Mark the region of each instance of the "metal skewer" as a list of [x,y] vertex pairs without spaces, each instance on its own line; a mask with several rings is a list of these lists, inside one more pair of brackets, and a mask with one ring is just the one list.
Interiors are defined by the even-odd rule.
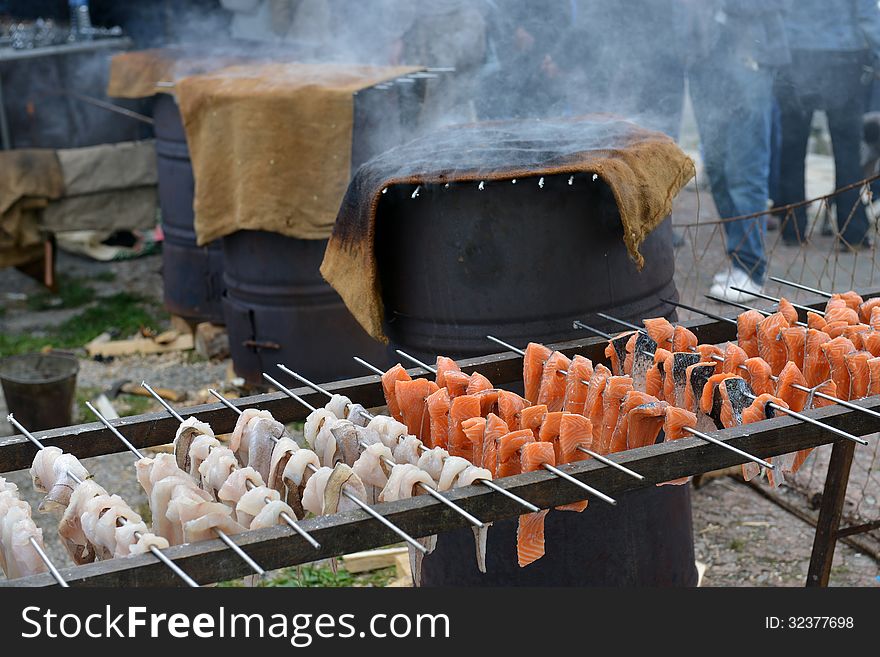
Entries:
[[[427,553],[427,549],[415,539],[385,518],[356,496],[343,488],[342,493],[346,498],[350,500],[369,515],[380,522],[399,536],[408,543],[412,545],[424,553]],[[243,411],[231,403],[230,401],[213,389],[208,389],[210,393],[228,408],[241,415]],[[291,393],[294,398],[308,408],[314,412],[315,408],[297,396]],[[313,473],[317,472],[317,468],[310,464],[307,466]],[[272,438],[278,443],[278,438]],[[300,531],[304,531],[300,527]]]
[[[736,454],[765,468],[773,470],[776,466],[765,460],[759,458],[723,441],[690,427],[682,427],[682,430],[700,439],[728,450]],[[603,332],[597,331],[580,322],[576,322],[579,328],[595,331],[599,335],[613,337],[608,334]],[[644,331],[642,328],[621,320],[617,320],[626,325],[634,327],[637,330]],[[602,315],[604,318],[609,319],[609,316]],[[655,356],[648,352],[644,352],[648,355]]]
[[[782,407],[772,402],[768,402],[768,406],[778,412],[802,421],[863,445],[867,445],[868,442],[851,434],[817,421],[793,410]],[[644,329],[628,322],[604,315],[603,318],[618,322],[622,325],[629,326],[646,333]],[[758,398],[753,395],[746,395],[754,400]],[[648,355],[655,356],[649,352],[642,352]],[[833,397],[831,401],[840,401]],[[805,388],[800,388],[809,392],[811,391]]]
[[[775,314],[774,312],[757,308],[736,302],[723,299],[707,294],[706,297],[707,298],[721,304],[729,305],[740,308],[744,310],[753,310],[765,316],[769,316]],[[808,325],[797,320],[796,325],[803,327],[807,327]]]
[[[212,529],[217,535],[219,539],[223,542],[234,552],[253,570],[259,575],[265,575],[265,570],[258,564],[222,530],[216,527]],[[185,420],[150,386],[144,380],[141,386],[145,389],[177,420],[182,423]]]
[[[483,522],[442,495],[437,491],[433,489],[421,482],[417,482],[423,491],[457,512],[475,526],[481,528],[485,526]],[[325,389],[281,364],[277,364],[278,368],[317,391],[331,398],[334,395]],[[285,391],[287,388],[282,386],[278,389]],[[274,385],[281,385],[275,382]],[[395,464],[391,463],[392,467]],[[483,482],[486,480],[479,480]]]
[[60,573],[38,541],[33,536],[29,537],[29,541],[39,557],[47,567],[51,575],[62,588],[69,588],[69,584],[64,580]]
[[[155,546],[150,546],[149,550],[156,558],[170,569],[189,586],[195,588],[199,587],[198,583],[188,575],[175,563],[160,550]],[[6,419],[29,440],[33,444],[40,450],[45,449],[45,445],[15,419],[12,414],[9,414]],[[82,480],[73,473],[66,473],[78,484],[82,484]],[[135,532],[135,537],[139,539],[143,535],[139,532]],[[65,582],[64,586],[68,586]]]
[[833,294],[798,283],[786,280],[778,277],[770,276],[769,279],[778,283],[798,289],[814,293],[827,298],[832,298]]
[[414,363],[428,372],[437,375],[437,369],[427,364],[403,351],[399,349],[395,349],[396,353],[402,357]]
[[[746,293],[759,298],[773,302],[778,303],[782,300],[760,292],[748,291],[742,289],[735,286],[730,286],[730,288],[736,291]],[[822,316],[826,315],[824,311],[805,306],[789,301],[792,307],[807,312],[811,312]]]
[[352,358],[360,364],[368,369],[372,371],[380,377],[384,375],[384,372],[380,369],[374,366],[368,362],[356,356]]
[[[597,460],[634,478],[640,480],[645,480],[643,476],[624,466],[590,449],[579,446],[578,451],[586,454]],[[525,351],[518,348],[492,336],[485,336],[491,341],[521,356],[525,356]],[[581,380],[588,386],[590,382]]]
[[[798,384],[792,384],[792,387],[803,392],[811,393],[816,396],[855,411],[864,413],[873,417],[880,419],[880,412],[854,404],[850,401],[844,400]],[[735,319],[716,316],[692,307],[687,307],[682,304],[677,304],[673,302],[668,302],[674,305],[679,305],[690,311],[707,315],[719,320],[736,325],[737,323]],[[712,358],[720,362],[724,362],[724,358],[713,354]],[[738,365],[739,369],[746,371],[749,369],[743,365]],[[772,380],[777,381],[779,377],[771,376]]]

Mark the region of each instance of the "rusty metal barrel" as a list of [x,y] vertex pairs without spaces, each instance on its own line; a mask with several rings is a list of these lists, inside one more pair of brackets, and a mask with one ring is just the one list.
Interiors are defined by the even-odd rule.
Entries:
[[223,291],[223,250],[219,239],[206,246],[198,246],[194,226],[194,176],[181,116],[173,96],[159,93],[155,98],[154,125],[156,140],[159,200],[162,216],[164,305],[168,311],[194,322],[209,321],[220,324],[224,323],[221,300]]
[[[604,311],[637,322],[646,317],[675,314],[660,298],[676,298],[671,222],[667,221],[651,233],[641,248],[646,264],[640,272],[633,263],[622,240],[622,228],[614,199],[608,186],[588,175],[546,177],[540,186],[538,178],[476,184],[427,185],[413,198],[414,187],[400,186],[389,189],[378,208],[376,246],[387,332],[393,343],[428,360],[439,354],[462,358],[489,353],[498,348],[484,338],[488,333],[520,347],[531,341],[547,343],[586,337],[571,324],[578,319],[614,332],[621,329],[597,318],[595,313]],[[437,548],[423,563],[422,582],[424,586],[694,586],[696,578],[689,486],[650,487],[619,496],[616,508],[594,499],[583,513],[551,511],[546,518],[546,556],[526,568],[518,568],[516,556],[516,520],[495,523],[488,536],[488,572],[482,575],[475,566],[473,533],[467,529],[439,536]]]

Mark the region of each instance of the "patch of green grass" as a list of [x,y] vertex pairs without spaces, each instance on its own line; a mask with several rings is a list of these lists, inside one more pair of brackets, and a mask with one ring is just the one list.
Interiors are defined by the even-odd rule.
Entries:
[[76,421],[81,422],[88,422],[96,420],[95,418],[85,405],[85,403],[95,398],[100,392],[100,388],[91,386],[77,386],[75,395]]
[[47,291],[41,292],[28,298],[27,303],[28,308],[33,311],[42,311],[52,309],[65,309],[81,307],[91,302],[95,296],[94,290],[91,286],[85,285],[81,279],[59,276],[59,291],[57,295]]
[[81,347],[102,333],[109,332],[116,337],[124,337],[135,333],[143,326],[158,328],[165,320],[167,316],[156,307],[155,303],[140,296],[124,292],[107,297],[99,298],[95,303],[56,327],[52,327],[42,334],[0,334],[0,357],[22,353],[38,351],[47,346],[64,349]]
[[98,282],[114,282],[117,277],[116,273],[110,270],[106,270],[93,275],[88,279]]
[[[362,573],[352,574],[340,565],[335,574],[328,565],[307,565],[299,568],[293,567],[280,570],[265,580],[258,584],[262,587],[300,587],[304,588],[313,587],[329,588],[340,587],[384,587],[396,577],[396,568],[392,566],[384,569]],[[221,587],[239,587],[243,586],[242,580],[232,580],[217,585]]]
[[746,542],[741,539],[735,538],[730,541],[728,548],[736,552],[740,552],[744,550],[746,546]]
[[154,408],[154,403],[152,399],[144,396],[123,394],[119,398],[127,409],[125,415],[129,416],[146,414]]

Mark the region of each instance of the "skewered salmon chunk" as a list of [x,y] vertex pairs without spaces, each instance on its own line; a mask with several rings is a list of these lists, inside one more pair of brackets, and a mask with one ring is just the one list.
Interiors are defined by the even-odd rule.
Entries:
[[718,387],[717,394],[720,405],[717,416],[721,426],[726,428],[739,425],[743,423],[742,417],[745,410],[752,402],[752,393],[746,381],[741,377],[731,377],[721,382]]
[[764,317],[757,310],[749,310],[740,314],[737,318],[737,340],[739,345],[747,353],[749,357],[758,357],[757,327]]
[[595,367],[594,373],[590,380],[584,413],[591,421],[592,425],[594,444],[596,446],[595,451],[599,451],[601,443],[604,392],[608,381],[612,376],[610,370],[603,365],[600,364]]
[[656,344],[660,348],[672,351],[677,351],[673,346],[673,340],[675,333],[675,327],[665,318],[652,318],[643,320],[643,324],[647,333]]
[[554,448],[552,444],[547,442],[531,442],[523,445],[520,450],[520,455],[521,471],[524,473],[536,471],[542,469],[544,464],[556,465]]
[[504,435],[498,441],[496,478],[500,478],[521,473],[520,450],[525,444],[535,442],[534,434],[529,430],[517,430]]
[[830,302],[837,299],[841,299],[851,310],[857,311],[864,301],[862,297],[852,290],[847,292],[832,295]]
[[632,379],[627,376],[615,376],[608,379],[603,395],[602,414],[602,430],[600,447],[597,451],[602,454],[609,453],[613,434],[618,422],[621,404],[623,399],[632,389]]
[[611,435],[611,440],[608,449],[609,453],[614,453],[626,450],[628,442],[630,413],[633,409],[642,405],[657,402],[658,400],[644,393],[630,389],[620,402],[617,423]]
[[462,430],[467,439],[471,443],[472,457],[470,460],[474,465],[483,467],[484,459],[483,451],[484,447],[485,432],[487,424],[487,420],[482,417],[473,417],[462,421],[461,426]]
[[724,360],[721,367],[722,371],[742,375],[743,371],[740,366],[744,365],[745,361],[749,358],[748,354],[738,345],[729,341],[725,347],[723,356]]
[[807,382],[800,370],[794,362],[788,362],[778,377],[776,392],[776,397],[785,401],[789,408],[797,412],[802,411],[805,407],[808,397],[808,393],[793,387],[796,384],[807,388]]
[[808,329],[805,344],[805,353],[803,373],[808,382],[808,386],[813,387],[828,379],[830,375],[830,365],[824,353],[821,348],[821,345],[831,341],[831,337],[825,332],[813,329]]
[[747,372],[744,377],[757,397],[763,394],[773,394],[775,391],[775,385],[771,378],[772,374],[770,367],[762,358],[750,358],[744,363]]
[[668,406],[667,402],[655,401],[643,404],[634,408],[627,413],[626,449],[632,449],[655,444],[665,421],[665,411]]
[[412,380],[410,376],[400,364],[397,364],[382,375],[381,380],[384,394],[389,413],[396,420],[402,422],[403,418],[396,398],[395,385],[396,381],[408,381]]
[[708,380],[702,391],[699,402],[700,410],[705,414],[713,417],[717,414],[713,414],[715,403],[716,389],[724,380],[732,378],[740,378],[733,374],[721,372],[723,373],[712,375]]
[[868,362],[872,358],[872,354],[866,351],[857,351],[846,354],[844,357],[845,364],[849,374],[850,386],[849,400],[861,399],[868,396],[870,384],[870,374]]
[[805,349],[807,330],[805,327],[793,326],[782,330],[781,336],[786,352],[786,357],[788,361],[793,363],[802,371],[804,367]]
[[859,317],[857,311],[845,306],[844,308],[833,308],[825,313],[825,321],[829,324],[842,321],[849,325],[858,324],[859,322]]
[[484,418],[490,413],[498,413],[498,397],[501,390],[493,388],[491,389],[485,389],[472,394],[480,399],[481,414]]
[[566,388],[566,375],[561,372],[567,372],[571,365],[571,360],[563,354],[557,351],[548,358],[544,365],[537,401],[538,404],[546,405],[550,412],[562,411]]
[[622,374],[625,375],[631,376],[634,363],[634,358],[638,337],[642,335],[639,331],[631,335],[627,341],[625,347],[625,356],[622,368]]
[[872,331],[871,333],[865,334],[862,336],[863,348],[876,356],[880,356],[880,331]]
[[461,372],[461,370],[457,363],[452,359],[444,356],[438,356],[436,360],[435,369],[437,370],[436,379],[436,384],[440,387],[447,387],[446,377],[447,373],[452,372]]
[[422,439],[426,446],[430,448],[437,447],[446,448],[448,444],[449,424],[449,415],[451,404],[451,400],[447,389],[443,386],[433,393],[427,398],[426,402],[430,425],[430,436],[427,440]]
[[632,363],[628,373],[633,379],[633,385],[636,390],[644,392],[647,384],[647,372],[653,365],[658,349],[657,345],[647,334],[640,332],[635,336],[635,340],[632,357]]
[[671,367],[672,359],[672,353],[666,350],[658,348],[655,352],[654,363],[646,374],[645,391],[646,393],[661,399],[665,398],[664,391],[664,383],[666,376],[666,371],[667,367]]
[[786,362],[785,348],[780,337],[781,331],[789,326],[786,318],[780,313],[776,313],[766,317],[758,324],[757,331],[758,355],[770,365],[772,374],[778,376]]
[[480,416],[480,403],[479,398],[475,396],[464,395],[452,399],[449,417],[449,436],[447,449],[451,456],[458,456],[473,461],[473,453],[472,444],[464,432],[462,424],[465,420]]
[[844,321],[836,321],[827,323],[823,330],[825,332],[833,339],[838,337],[842,337],[849,324]]
[[549,510],[544,510],[536,513],[525,514],[520,516],[517,532],[517,551],[518,563],[520,567],[525,567],[544,556],[545,552],[544,529],[544,520]]
[[482,467],[489,469],[494,474],[497,472],[498,462],[498,448],[501,437],[509,433],[509,427],[501,418],[493,413],[490,413],[486,419],[486,424],[484,433],[483,456],[483,460]]
[[529,402],[515,393],[504,390],[499,390],[497,399],[498,411],[498,415],[509,427],[514,428],[518,427],[519,423],[519,412],[529,405]]
[[539,429],[538,439],[543,442],[552,442],[559,437],[561,420],[565,413],[561,411],[557,412],[548,412],[545,416],[543,421]]
[[460,371],[448,371],[444,378],[447,390],[448,390],[451,398],[453,398],[467,394],[467,390],[470,385],[470,381],[471,377],[465,373]]
[[794,326],[799,320],[798,313],[794,306],[786,299],[783,296],[778,303],[778,312],[782,314],[786,319],[790,326]]
[[[667,405],[665,412],[663,427],[664,438],[664,442],[672,441],[691,436],[684,428],[696,428],[697,422],[697,416],[690,411],[673,406]],[[658,484],[658,486],[665,485],[683,485],[690,482],[691,476],[681,478]]]
[[715,345],[698,345],[696,348],[696,353],[699,354],[701,360],[705,362],[714,361],[718,362],[718,359],[723,359],[724,354],[722,350]]
[[695,412],[699,411],[699,399],[705,386],[710,378],[716,374],[718,370],[718,364],[715,362],[699,362],[688,367],[686,371],[687,384],[685,390],[683,408]]
[[550,349],[543,345],[535,343],[529,343],[527,347],[523,362],[524,371],[523,375],[525,398],[532,404],[536,403],[540,389],[540,386],[543,374],[544,364],[550,357],[552,353]]
[[872,315],[873,309],[880,306],[880,297],[876,297],[865,301],[859,306],[859,315],[861,323],[870,324]]
[[856,350],[852,342],[845,338],[838,337],[819,346],[827,359],[831,369],[831,377],[834,381],[837,387],[838,394],[845,400],[849,400],[850,388],[850,381],[849,372],[846,366],[845,355]]
[[593,365],[591,360],[580,355],[575,355],[568,369],[568,374],[566,378],[563,408],[566,412],[579,414],[583,415],[588,391],[588,384],[593,374]]
[[865,348],[864,337],[870,333],[873,332],[870,326],[862,324],[857,324],[853,325],[849,325],[843,329],[842,336],[848,339],[853,343],[857,350],[862,350]]
[[590,456],[580,451],[578,447],[592,449],[593,440],[592,435],[592,424],[589,419],[580,415],[565,413],[561,419],[558,438],[554,445],[557,463],[570,463],[588,459]]
[[539,430],[547,414],[547,409],[546,405],[535,405],[524,408],[519,414],[519,429],[527,429],[532,431],[536,441],[538,438]]
[[880,357],[875,357],[868,360],[869,376],[869,389],[868,394],[871,396],[880,394]]
[[494,389],[494,387],[490,380],[486,377],[478,372],[474,372],[470,377],[468,385],[464,394],[471,395],[476,395],[481,392]]
[[[786,403],[772,395],[768,394],[762,394],[757,397],[748,408],[743,411],[742,416],[742,424],[749,424],[776,417],[776,412],[769,406],[772,403],[787,409]],[[760,474],[761,470],[760,466],[752,462],[742,464],[743,477],[747,482]]]
[[824,317],[814,312],[807,312],[807,324],[809,329],[823,330],[827,323]]
[[872,309],[870,318],[868,322],[875,331],[880,331],[880,307]]
[[674,329],[671,352],[686,352],[691,351],[697,347],[699,342],[696,336],[688,329],[677,324]]
[[611,370],[615,376],[622,376],[624,372],[624,368],[627,356],[627,348],[629,341],[635,337],[636,332],[632,331],[627,331],[616,336],[610,339],[608,344],[605,349],[604,353],[611,364]]
[[666,377],[664,382],[663,395],[664,400],[671,404],[681,407],[683,407],[685,402],[685,396],[687,385],[687,368],[703,360],[698,353],[683,352],[685,353],[672,353],[671,365],[668,360],[665,367]]
[[427,439],[430,432],[430,417],[427,410],[427,398],[438,390],[437,384],[427,379],[417,379],[409,381],[395,381],[395,394],[401,414],[410,434],[415,436],[421,440]]

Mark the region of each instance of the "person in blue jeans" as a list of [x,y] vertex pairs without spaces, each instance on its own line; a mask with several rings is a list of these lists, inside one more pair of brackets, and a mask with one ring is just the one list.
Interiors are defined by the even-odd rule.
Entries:
[[[880,50],[880,8],[875,0],[799,0],[791,4],[785,18],[786,33],[792,48],[792,62],[781,71],[775,89],[781,110],[782,137],[780,193],[774,200],[779,207],[805,201],[805,161],[814,111],[824,110],[828,119],[835,164],[836,189],[845,187],[864,179],[860,153],[868,83],[872,80],[870,67]],[[864,205],[860,202],[860,189],[854,189],[838,195],[835,200],[840,247],[844,250],[856,249],[870,246],[869,225]],[[782,235],[785,242],[793,245],[802,243],[809,237],[806,208],[800,208],[782,220]]]
[[[688,69],[689,88],[700,135],[704,164],[717,210],[722,219],[762,213],[767,210],[774,79],[779,68],[791,61],[782,22],[785,0],[685,0],[688,6],[695,56]],[[716,275],[710,293],[727,300],[742,301],[755,297],[749,292],[760,292],[765,279],[767,264],[764,245],[766,216],[723,223],[730,265]],[[747,290],[744,294],[732,288]]]

